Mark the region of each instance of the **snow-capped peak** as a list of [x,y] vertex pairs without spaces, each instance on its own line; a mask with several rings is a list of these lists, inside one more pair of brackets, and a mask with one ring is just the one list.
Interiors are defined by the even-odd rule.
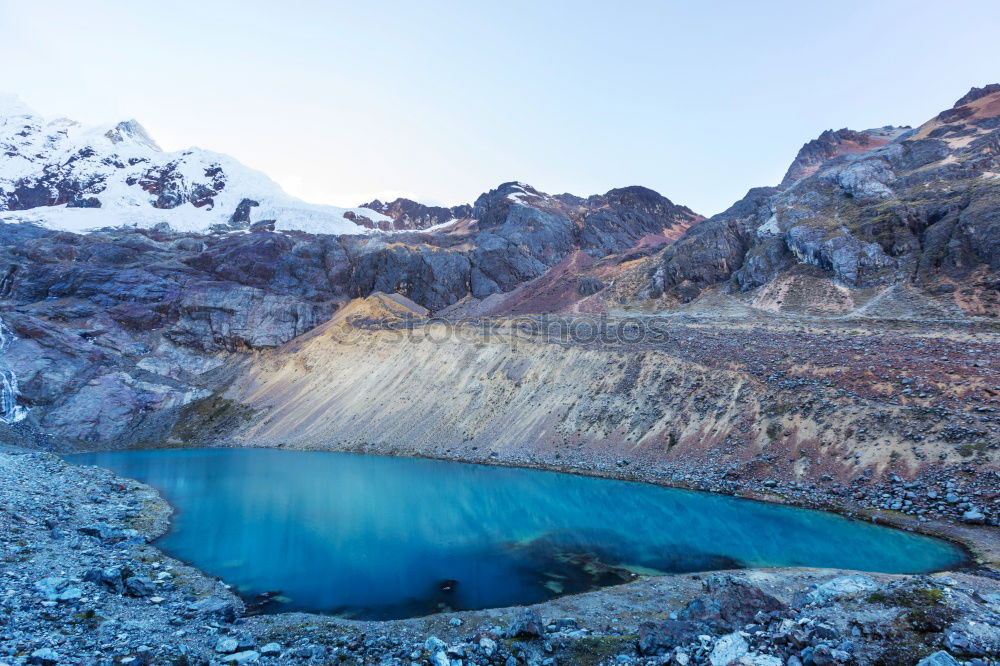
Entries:
[[1,94],[0,99],[0,201],[0,222],[28,222],[75,232],[122,226],[150,228],[164,223],[176,231],[202,232],[214,229],[246,229],[261,221],[278,230],[296,230],[327,234],[364,234],[372,232],[349,218],[362,216],[377,223],[391,218],[366,208],[346,208],[306,203],[285,193],[273,180],[228,156],[196,148],[165,153],[136,119],[89,128],[64,118],[46,121],[13,95]]
[[151,149],[162,153],[162,151],[158,144],[153,140],[143,126],[136,120],[132,119],[127,121],[120,122],[103,134],[114,144],[127,142],[131,142]]

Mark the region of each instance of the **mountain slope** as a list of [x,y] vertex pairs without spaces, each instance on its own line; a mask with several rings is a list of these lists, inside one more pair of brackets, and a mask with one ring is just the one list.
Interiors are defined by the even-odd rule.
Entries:
[[973,90],[955,105],[915,130],[882,129],[881,136],[845,131],[826,133],[804,147],[781,185],[754,189],[729,209],[698,225],[645,266],[647,278],[637,297],[670,303],[691,301],[707,290],[723,284],[736,292],[748,292],[770,283],[779,277],[811,267],[839,288],[879,291],[898,283],[912,284],[932,295],[945,297],[970,314],[1000,315],[997,293],[1000,267],[1000,87]]
[[[346,217],[362,211],[306,203],[291,197],[265,175],[248,168],[228,156],[196,148],[175,152],[164,152],[135,119],[107,126],[87,128],[67,119],[45,120],[13,97],[0,97],[0,219],[7,221],[31,221],[51,228],[80,232],[98,228],[126,226],[149,228],[165,224],[175,231],[206,231],[213,228],[244,229],[258,222],[274,221],[274,229],[301,230],[317,233],[366,233],[366,229]],[[370,221],[386,223],[390,219],[366,208],[362,214]]]
[[[413,312],[440,311],[459,302],[511,301],[505,311],[550,312],[572,309],[584,295],[582,271],[615,263],[668,242],[701,218],[646,188],[627,188],[588,198],[547,195],[525,185],[507,183],[478,198],[471,216],[439,231],[335,235],[261,229],[243,233],[203,233],[124,228],[77,235],[28,224],[0,224],[0,316],[14,334],[4,357],[20,391],[10,410],[28,411],[15,438],[85,442],[123,442],[160,441],[166,427],[186,406],[207,396],[197,377],[208,369],[239,362],[256,350],[276,346],[310,332],[337,314],[359,314],[346,306],[352,299],[384,291],[388,296],[375,298],[383,310],[403,304]],[[560,298],[520,287],[555,271],[560,276]]]

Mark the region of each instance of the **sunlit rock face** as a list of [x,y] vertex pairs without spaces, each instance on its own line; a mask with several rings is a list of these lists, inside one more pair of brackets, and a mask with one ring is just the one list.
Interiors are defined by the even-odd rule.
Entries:
[[890,127],[856,132],[850,130],[828,131],[804,146],[778,188],[755,188],[729,209],[692,229],[648,266],[644,297],[689,301],[720,282],[742,291],[755,289],[801,265],[816,267],[837,284],[851,289],[882,288],[900,282],[912,283],[936,295],[953,295],[958,305],[971,313],[998,314],[1000,306],[988,293],[996,290],[1000,251],[1000,91],[995,85],[970,91],[956,105],[915,129]]

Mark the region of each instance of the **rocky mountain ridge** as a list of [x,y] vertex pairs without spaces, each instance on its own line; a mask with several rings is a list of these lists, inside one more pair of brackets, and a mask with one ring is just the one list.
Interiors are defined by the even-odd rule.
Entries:
[[[864,133],[826,132],[797,156],[790,172],[809,173],[791,184],[754,189],[730,210],[708,220],[643,186],[614,189],[598,196],[551,195],[519,182],[508,182],[459,207],[438,209],[404,201],[371,203],[393,226],[392,231],[366,230],[366,234],[315,234],[264,225],[234,230],[232,224],[209,233],[121,227],[79,235],[25,222],[0,211],[0,315],[15,337],[9,339],[5,360],[18,383],[16,407],[28,416],[5,436],[48,441],[123,444],[163,440],[183,410],[213,400],[216,385],[206,378],[251,361],[259,350],[278,347],[321,326],[353,300],[381,293],[404,297],[422,309],[455,319],[514,315],[620,313],[627,307],[688,308],[691,313],[722,313],[720,302],[739,303],[735,317],[755,317],[762,311],[817,312],[832,317],[849,310],[875,320],[902,304],[951,300],[951,311],[938,304],[948,318],[992,313],[1000,233],[993,203],[1000,92],[988,87],[914,131],[885,128]],[[151,150],[143,133],[135,125],[120,127],[113,145],[132,143]],[[370,208],[356,209],[358,215],[381,215]]]
[[968,314],[997,316],[1000,312],[997,296],[1000,253],[1000,92],[995,85],[972,91],[951,108],[913,130],[886,129],[877,140],[843,130],[826,133],[803,148],[784,181],[776,187],[756,187],[732,207],[701,224],[646,265],[646,282],[635,295],[666,304],[690,301],[719,286],[743,294],[812,267],[837,288],[849,290],[881,289],[898,284],[911,284],[930,295],[944,298]]

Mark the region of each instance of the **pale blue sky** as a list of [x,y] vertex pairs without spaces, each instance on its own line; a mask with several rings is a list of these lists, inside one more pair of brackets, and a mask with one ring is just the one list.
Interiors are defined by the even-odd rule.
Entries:
[[228,153],[269,174],[293,194],[314,201],[346,205],[401,195],[433,203],[460,204],[506,180],[522,180],[548,192],[594,193],[629,184],[643,184],[706,215],[721,211],[752,186],[776,183],[801,144],[826,128],[918,124],[951,104],[971,87],[1000,80],[1000,2],[609,2],[297,2],[0,1],[0,85],[45,115],[69,115],[87,124],[136,117],[166,149],[198,146]]

